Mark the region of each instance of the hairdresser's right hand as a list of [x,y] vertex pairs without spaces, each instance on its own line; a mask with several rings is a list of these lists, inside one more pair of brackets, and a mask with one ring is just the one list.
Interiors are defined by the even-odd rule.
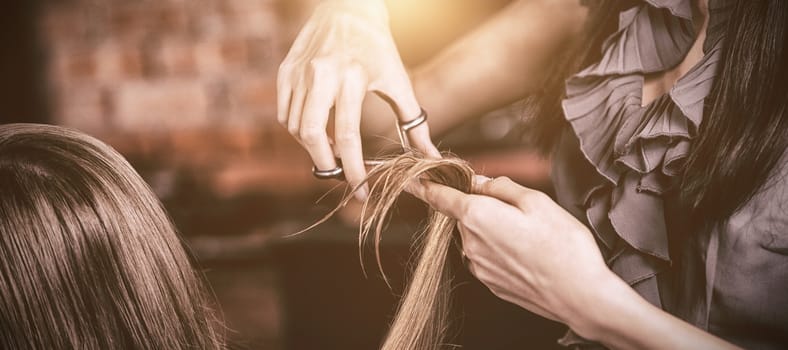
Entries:
[[[361,106],[367,91],[373,91],[387,99],[402,121],[412,120],[420,114],[420,107],[388,27],[388,13],[382,0],[327,0],[320,3],[299,34],[279,69],[277,86],[278,98],[277,118],[309,153],[317,169],[328,170],[338,167],[335,156],[339,156],[346,178],[352,187],[359,184],[366,176],[363,160],[360,132]],[[412,146],[430,155],[441,156],[430,140],[428,127],[426,123],[409,131],[409,138]],[[333,107],[335,111],[333,136],[327,133],[330,111]],[[368,190],[366,186],[357,192],[357,198],[365,198]],[[397,124],[392,119],[392,129]]]

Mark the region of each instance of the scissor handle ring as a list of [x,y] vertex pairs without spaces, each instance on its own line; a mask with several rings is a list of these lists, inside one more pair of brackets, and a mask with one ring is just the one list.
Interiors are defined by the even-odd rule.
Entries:
[[406,132],[412,129],[417,127],[427,121],[427,115],[426,111],[422,108],[420,108],[420,114],[415,119],[405,122],[399,122],[398,124],[400,129],[404,132]]
[[336,168],[328,170],[320,170],[313,166],[312,171],[313,175],[317,178],[322,180],[323,179],[336,179],[340,180],[344,179],[344,172],[342,166],[337,166]]

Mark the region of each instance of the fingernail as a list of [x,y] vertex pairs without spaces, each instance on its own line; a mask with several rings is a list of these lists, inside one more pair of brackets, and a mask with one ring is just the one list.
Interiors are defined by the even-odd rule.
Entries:
[[357,200],[362,201],[366,200],[368,195],[368,190],[367,185],[364,185],[359,188],[355,191],[354,195]]
[[490,178],[482,175],[474,175],[473,179],[472,192],[475,193],[480,193],[481,191],[481,186],[485,183],[491,180]]
[[476,185],[481,185],[485,183],[490,180],[492,179],[483,175],[474,175],[474,179],[473,177],[474,183]]

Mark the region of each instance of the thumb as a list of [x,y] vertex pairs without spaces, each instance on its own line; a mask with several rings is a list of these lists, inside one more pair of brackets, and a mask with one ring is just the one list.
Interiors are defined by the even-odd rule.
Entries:
[[534,196],[540,194],[541,192],[520,185],[509,178],[504,176],[486,180],[482,177],[478,177],[474,179],[474,187],[473,189],[476,194],[490,196],[522,209],[526,208],[527,201]]

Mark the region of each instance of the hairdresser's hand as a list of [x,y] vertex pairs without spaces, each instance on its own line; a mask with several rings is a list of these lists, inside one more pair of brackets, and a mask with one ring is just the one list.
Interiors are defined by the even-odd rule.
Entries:
[[478,176],[473,194],[466,194],[450,187],[424,181],[419,185],[411,186],[410,191],[437,210],[457,219],[461,234],[463,247],[471,272],[497,296],[546,317],[568,323],[578,311],[585,307],[590,297],[584,293],[593,290],[613,275],[606,266],[591,234],[587,228],[543,193],[523,187],[504,177],[491,180]]
[[[346,178],[351,185],[359,184],[366,175],[363,160],[360,133],[360,119],[362,102],[367,91],[373,91],[388,99],[403,121],[412,120],[420,114],[420,106],[416,99],[407,73],[401,60],[388,27],[388,13],[382,0],[326,0],[319,4],[311,17],[301,31],[279,69],[277,89],[278,93],[277,120],[306,148],[318,169],[327,170],[336,168],[335,153],[340,157]],[[411,145],[429,154],[439,157],[439,153],[430,140],[426,123],[409,131]],[[329,116],[331,108],[335,108],[334,135],[327,135]],[[392,119],[392,129],[396,123]]]

